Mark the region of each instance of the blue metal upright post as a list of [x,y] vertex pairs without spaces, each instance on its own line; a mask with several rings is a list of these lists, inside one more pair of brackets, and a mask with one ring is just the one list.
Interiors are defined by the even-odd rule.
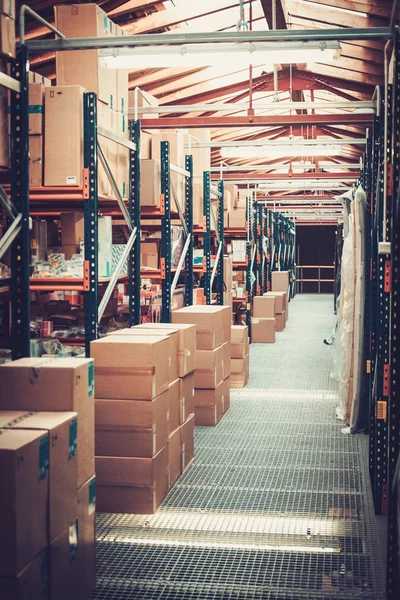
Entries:
[[136,120],[134,123],[130,122],[130,138],[136,145],[136,153],[131,149],[129,150],[130,158],[130,182],[129,205],[129,214],[133,228],[137,228],[137,233],[135,241],[132,247],[128,261],[128,273],[129,281],[128,285],[129,293],[129,326],[140,324],[141,312],[140,298],[141,282],[140,274],[141,260],[140,205],[140,144],[141,134],[140,121]]
[[163,214],[161,220],[161,268],[163,277],[162,282],[162,298],[161,321],[165,323],[170,322],[171,304],[171,216],[170,179],[170,146],[169,142],[165,141],[161,143],[161,193],[163,200]]
[[190,173],[190,177],[186,177],[185,184],[185,221],[188,235],[190,235],[190,241],[185,260],[185,296],[184,300],[185,306],[193,305],[193,222],[193,182],[192,178],[193,170],[193,158],[190,154],[185,157],[185,169]]
[[90,342],[98,338],[98,172],[97,137],[97,96],[93,93],[84,93],[84,166],[88,171],[88,178],[89,196],[84,203],[84,232],[85,236],[84,257],[84,277],[87,289],[84,295],[85,327],[85,342],[86,356],[90,357]]
[[222,306],[224,303],[224,184],[223,180],[218,180],[218,189],[220,196],[218,199],[218,232],[221,245],[221,252],[219,258],[219,262],[217,270],[217,304]]
[[29,153],[28,76],[27,72],[28,60],[28,50],[24,44],[17,50],[17,62],[13,65],[12,76],[20,81],[21,88],[19,95],[11,91],[11,134],[12,146],[11,175],[11,194],[12,202],[18,213],[22,214],[21,229],[17,237],[12,244],[12,279],[11,283],[12,301],[12,360],[30,356],[30,242],[29,219]]
[[211,193],[210,172],[203,172],[204,214],[205,225],[204,242],[204,253],[206,264],[206,271],[204,274],[204,292],[206,300],[206,304],[211,304],[211,245],[211,221],[210,217],[211,207]]

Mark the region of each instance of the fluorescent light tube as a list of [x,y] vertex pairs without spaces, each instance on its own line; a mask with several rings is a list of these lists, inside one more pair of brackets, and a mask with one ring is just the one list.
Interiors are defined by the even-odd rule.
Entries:
[[144,68],[183,67],[204,67],[230,63],[237,68],[245,67],[251,64],[262,65],[271,70],[274,64],[304,63],[320,61],[328,62],[340,57],[340,45],[338,41],[303,41],[290,43],[250,43],[246,42],[202,44],[169,45],[166,37],[166,45],[128,47],[101,50],[100,55],[103,59],[105,66],[117,69]]
[[293,145],[289,144],[286,146],[276,146],[242,147],[224,147],[220,149],[221,158],[259,158],[279,157],[292,156],[298,157],[303,156],[333,156],[342,154],[342,148],[338,145],[319,144],[311,145]]

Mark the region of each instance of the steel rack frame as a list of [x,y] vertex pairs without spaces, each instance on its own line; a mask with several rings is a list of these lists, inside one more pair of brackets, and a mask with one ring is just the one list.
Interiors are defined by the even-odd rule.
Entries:
[[[212,303],[212,292],[214,281],[216,281],[217,297],[217,304],[223,305],[224,287],[224,271],[223,267],[224,249],[224,181],[219,179],[217,189],[211,185],[211,173],[208,171],[203,171],[203,204],[204,226],[204,257],[205,261],[204,284],[204,292],[207,306]],[[214,229],[218,246],[214,266],[211,270],[211,220],[213,220]],[[218,213],[216,218],[212,208],[211,201],[212,196],[216,197],[218,201]]]
[[[365,248],[365,270],[364,274],[365,282],[365,303],[364,326],[364,346],[365,366],[364,407],[364,429],[365,433],[369,433],[371,416],[372,386],[373,385],[372,370],[371,366],[373,358],[372,335],[373,284],[371,267],[372,265],[372,239],[371,235],[372,217],[373,198],[372,183],[373,165],[372,146],[372,140],[370,137],[367,143],[363,162],[362,185],[366,195],[365,220],[365,236],[364,240]],[[336,307],[337,291],[335,282],[335,315],[336,313]],[[338,234],[342,232],[342,229],[338,229]]]
[[248,328],[250,343],[251,341],[251,320],[252,286],[251,276],[252,272],[252,240],[251,235],[252,221],[251,198],[247,196],[246,201],[246,270],[246,324]]

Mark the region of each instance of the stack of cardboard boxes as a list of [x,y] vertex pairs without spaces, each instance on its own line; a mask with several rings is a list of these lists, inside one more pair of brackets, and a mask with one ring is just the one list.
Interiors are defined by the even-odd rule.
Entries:
[[253,298],[253,317],[251,321],[252,335],[252,342],[257,343],[274,343],[275,341],[276,324],[275,315],[275,297],[271,296],[258,296]]
[[234,325],[231,329],[231,365],[230,388],[243,388],[248,383],[249,377],[249,344],[248,327],[241,325]]
[[30,71],[28,75],[29,116],[29,159],[30,163],[29,170],[29,184],[33,187],[43,185],[43,171],[44,131],[44,117],[45,95],[46,88],[51,87],[51,82],[49,79]]
[[229,395],[231,320],[231,307],[225,306],[199,306],[186,307],[172,312],[172,323],[187,323],[196,325],[196,368],[194,377],[195,393],[195,425],[216,425],[230,406]]
[[233,292],[232,293],[233,281],[233,259],[232,254],[224,255],[223,264],[224,286],[224,305],[228,306],[232,306]]
[[0,0],[0,56],[13,57],[14,59],[16,55],[15,40],[15,0]]
[[273,292],[266,292],[263,296],[271,297],[275,297],[275,308],[276,330],[278,333],[284,330],[286,326],[288,311],[287,292],[282,292],[277,291]]
[[0,463],[3,480],[0,498],[0,528],[3,533],[0,540],[0,598],[37,598],[48,597],[52,600],[85,599],[90,594],[95,584],[95,518],[96,480],[94,474],[94,365],[91,359],[47,359],[35,358],[18,360],[0,367],[0,387],[8,392],[0,396]]

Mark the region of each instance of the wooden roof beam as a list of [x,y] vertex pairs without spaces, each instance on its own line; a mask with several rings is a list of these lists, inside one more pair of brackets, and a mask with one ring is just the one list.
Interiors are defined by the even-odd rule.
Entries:
[[[387,19],[379,17],[368,16],[368,17],[359,16],[355,13],[351,15],[344,11],[339,9],[335,10],[336,4],[328,9],[321,4],[300,0],[287,0],[286,4],[288,17],[295,16],[305,19],[309,19],[314,22],[326,23],[332,25],[342,27],[349,27],[349,23],[353,28],[383,27],[388,25]],[[350,7],[351,2],[345,2]]]

